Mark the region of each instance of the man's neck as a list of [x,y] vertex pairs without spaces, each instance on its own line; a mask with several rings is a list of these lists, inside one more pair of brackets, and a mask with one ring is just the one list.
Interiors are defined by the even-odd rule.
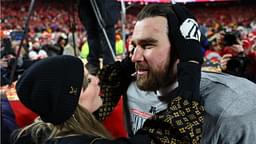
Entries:
[[176,80],[176,82],[170,85],[163,88],[160,88],[160,89],[156,91],[157,95],[165,95],[169,93],[173,90],[178,87],[178,83]]

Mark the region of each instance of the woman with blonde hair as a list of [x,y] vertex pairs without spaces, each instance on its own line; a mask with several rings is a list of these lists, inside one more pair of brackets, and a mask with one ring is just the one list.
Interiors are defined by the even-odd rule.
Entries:
[[102,100],[99,95],[100,89],[99,84],[99,80],[97,77],[90,75],[80,59],[72,56],[58,56],[54,57],[48,58],[35,63],[27,70],[24,73],[19,80],[16,86],[17,93],[20,100],[23,104],[40,116],[40,118],[34,123],[13,133],[12,138],[12,143],[16,144],[25,143],[35,144],[48,143],[60,144],[71,143],[95,144],[108,143],[149,143],[149,137],[145,134],[139,134],[129,139],[125,138],[121,138],[114,140],[101,123],[96,119],[92,113],[99,109],[102,105]]

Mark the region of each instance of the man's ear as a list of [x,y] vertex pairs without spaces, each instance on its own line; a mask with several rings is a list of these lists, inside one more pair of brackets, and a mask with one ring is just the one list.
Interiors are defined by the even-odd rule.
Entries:
[[180,62],[180,60],[178,58],[174,64],[173,71],[176,75],[178,71],[177,68],[177,67]]
[[175,63],[176,65],[180,63],[180,59],[178,58]]

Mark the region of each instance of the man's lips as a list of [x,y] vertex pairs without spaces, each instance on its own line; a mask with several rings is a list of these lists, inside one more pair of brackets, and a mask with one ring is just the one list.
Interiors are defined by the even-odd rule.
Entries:
[[138,76],[146,74],[148,71],[147,69],[137,69],[137,74]]
[[137,76],[141,76],[147,74],[149,70],[149,68],[145,65],[139,63],[135,65],[136,70],[136,74]]

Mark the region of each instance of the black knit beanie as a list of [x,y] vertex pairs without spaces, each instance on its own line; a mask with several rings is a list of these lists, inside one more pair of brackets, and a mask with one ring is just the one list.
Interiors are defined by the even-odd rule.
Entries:
[[20,100],[24,105],[39,115],[43,121],[52,123],[53,124],[60,124],[70,118],[74,112],[77,106],[78,102],[83,81],[84,73],[84,69],[83,64],[81,60],[75,57],[71,56],[57,56],[48,58],[41,60],[37,62],[27,69],[18,81],[16,87],[17,93]]

